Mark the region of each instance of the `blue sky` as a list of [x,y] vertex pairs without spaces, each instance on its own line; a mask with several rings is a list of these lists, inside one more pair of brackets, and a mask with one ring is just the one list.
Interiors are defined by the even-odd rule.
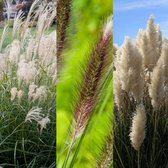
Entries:
[[162,32],[164,37],[168,37],[168,0],[114,0],[114,43],[121,45],[123,41],[125,36],[129,36],[133,39],[135,38],[139,29],[145,29],[148,18],[152,15],[155,19],[155,23],[160,25],[161,29]]

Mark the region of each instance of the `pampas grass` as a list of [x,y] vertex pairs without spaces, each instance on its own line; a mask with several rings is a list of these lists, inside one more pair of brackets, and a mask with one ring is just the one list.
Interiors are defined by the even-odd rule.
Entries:
[[114,167],[139,167],[147,168],[168,167],[168,157],[167,142],[164,138],[168,136],[167,121],[167,105],[166,100],[167,90],[166,92],[167,84],[167,39],[163,38],[159,26],[154,23],[154,18],[150,17],[148,21],[146,30],[139,30],[138,34],[134,42],[133,42],[127,37],[122,45],[116,49],[114,67],[114,97],[115,101],[114,122]]
[[132,121],[132,125],[131,129],[130,134],[129,134],[132,145],[133,146],[135,150],[139,151],[140,147],[142,144],[145,138],[145,134],[146,120],[146,115],[144,107],[142,104],[141,104],[136,107],[136,111],[133,117]]

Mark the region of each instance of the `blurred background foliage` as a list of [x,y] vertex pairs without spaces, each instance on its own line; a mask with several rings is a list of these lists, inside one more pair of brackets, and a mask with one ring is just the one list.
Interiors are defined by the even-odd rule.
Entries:
[[[61,66],[58,73],[57,88],[57,101],[56,99],[57,112],[57,167],[60,168],[65,158],[65,152],[68,147],[69,127],[71,123],[73,116],[73,108],[72,104],[76,103],[75,102],[76,96],[76,90],[81,80],[81,66],[85,66],[87,62],[89,54],[92,48],[95,44],[98,39],[104,23],[108,16],[112,15],[112,7],[113,5],[111,0],[87,0],[83,1],[79,0],[72,0],[71,13],[71,17],[70,24],[67,31],[67,41],[66,46],[63,52]],[[100,159],[102,149],[105,143],[105,140],[111,132],[112,126],[111,122],[112,118],[112,76],[110,76],[106,82],[104,89],[104,94],[100,98],[99,102],[95,110],[95,113],[90,123],[86,134],[84,138],[77,158],[74,167],[77,168],[91,168],[96,167],[96,161]]]

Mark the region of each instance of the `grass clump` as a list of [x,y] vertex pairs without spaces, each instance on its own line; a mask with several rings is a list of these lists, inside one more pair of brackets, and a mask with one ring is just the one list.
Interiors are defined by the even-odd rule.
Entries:
[[[6,24],[1,35],[0,44],[1,44],[0,59],[0,92],[1,96],[0,101],[0,165],[3,167],[46,167],[55,168],[55,153],[56,149],[55,138],[55,109],[55,93],[56,71],[56,34],[55,30],[49,30],[55,14],[55,4],[52,2],[48,3],[40,2],[40,0],[36,0],[33,5],[26,20],[22,20],[21,15],[17,16],[14,21],[13,28],[9,28],[8,21]],[[33,18],[37,20],[37,27],[32,29],[30,20],[32,11],[37,13]],[[8,40],[9,33],[11,33],[11,38]]]

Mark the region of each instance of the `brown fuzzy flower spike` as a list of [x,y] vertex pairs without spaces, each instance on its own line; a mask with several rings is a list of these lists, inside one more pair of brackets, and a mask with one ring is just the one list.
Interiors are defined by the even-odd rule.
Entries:
[[90,55],[89,62],[85,70],[83,77],[81,88],[79,92],[79,98],[75,108],[74,118],[75,120],[75,125],[74,123],[75,131],[74,136],[77,137],[78,135],[84,127],[89,115],[93,110],[97,101],[100,89],[100,83],[101,85],[103,75],[107,72],[107,70],[111,64],[112,56],[110,58],[109,49],[111,45],[112,47],[112,20],[110,17],[107,22],[101,35],[100,39],[97,44],[92,51]]
[[57,0],[57,11],[56,18],[57,24],[56,22],[57,28],[57,52],[58,62],[60,59],[61,53],[63,49],[66,39],[66,33],[67,27],[69,23],[71,7],[71,0]]

